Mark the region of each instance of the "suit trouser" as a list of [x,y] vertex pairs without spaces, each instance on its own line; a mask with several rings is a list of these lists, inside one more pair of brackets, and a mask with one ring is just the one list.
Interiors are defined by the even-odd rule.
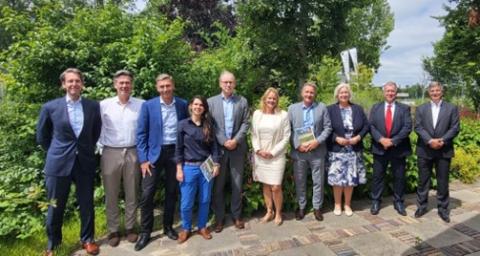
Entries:
[[201,171],[199,166],[185,164],[183,167],[184,177],[184,181],[180,183],[181,198],[180,209],[182,224],[182,228],[187,231],[191,231],[192,223],[192,213],[195,200],[198,197],[198,221],[197,225],[199,230],[206,227],[208,220],[209,206],[210,208],[211,190],[213,181],[209,182],[206,180]]
[[125,196],[125,228],[128,230],[134,228],[136,221],[137,202],[139,186],[140,172],[136,149],[135,147],[125,148],[104,147],[100,163],[102,172],[103,182],[105,190],[105,196],[107,223],[108,231],[111,233],[119,231],[120,223],[120,211],[118,205],[119,198],[122,182]]
[[405,184],[406,180],[405,176],[406,158],[404,157],[397,158],[389,153],[386,153],[386,155],[378,155],[374,154],[373,168],[373,172],[371,192],[371,197],[372,201],[380,203],[384,188],[384,183],[385,176],[389,163],[390,163],[393,176],[393,194],[395,203],[403,203],[403,198],[405,190]]
[[437,205],[439,211],[447,211],[449,204],[449,173],[451,158],[435,157],[431,159],[424,158],[422,157],[418,157],[417,160],[419,172],[419,182],[417,190],[417,204],[418,208],[426,209],[428,202],[428,195],[430,187],[430,180],[432,172],[433,167],[435,166],[436,177],[437,181]]
[[153,216],[154,204],[154,197],[158,183],[159,184],[162,177],[161,172],[163,169],[163,184],[165,188],[163,223],[163,228],[171,228],[173,224],[175,207],[178,190],[178,182],[176,179],[176,164],[174,159],[175,145],[170,145],[166,146],[163,146],[159,160],[154,164],[154,168],[151,168],[152,175],[151,176],[147,174],[143,178],[141,183],[142,191],[142,195],[139,204],[141,211],[141,233],[151,233],[153,229],[154,215]]
[[295,159],[293,165],[294,169],[294,173],[296,196],[298,204],[300,209],[305,209],[307,204],[307,181],[308,171],[310,168],[312,175],[313,187],[313,191],[312,204],[315,210],[321,209],[323,204],[324,194],[325,161],[322,156],[321,158],[309,160],[303,159]]
[[47,200],[55,200],[54,205],[49,205],[47,215],[46,224],[46,228],[48,239],[47,249],[52,250],[60,244],[62,240],[62,229],[64,213],[72,182],[75,184],[77,201],[79,205],[81,226],[80,233],[80,240],[82,243],[94,241],[94,212],[93,197],[95,172],[84,173],[81,168],[81,164],[76,157],[70,176],[46,176],[45,181],[47,192]]
[[225,215],[225,194],[224,190],[228,175],[229,176],[232,189],[231,194],[231,212],[234,219],[241,219],[242,201],[242,196],[243,174],[244,170],[245,154],[225,150],[225,152],[221,160],[220,174],[214,179],[213,206],[215,217],[217,223],[223,222]]

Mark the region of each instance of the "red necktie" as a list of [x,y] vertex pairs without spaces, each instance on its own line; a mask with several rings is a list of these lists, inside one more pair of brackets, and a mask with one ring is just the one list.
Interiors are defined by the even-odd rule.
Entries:
[[392,111],[391,109],[392,105],[388,103],[387,108],[385,119],[386,137],[389,138],[390,138],[392,126]]

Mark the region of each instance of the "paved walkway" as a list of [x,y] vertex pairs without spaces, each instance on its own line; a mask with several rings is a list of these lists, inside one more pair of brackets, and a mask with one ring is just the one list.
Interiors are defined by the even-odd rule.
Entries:
[[[302,221],[295,221],[293,213],[287,213],[283,225],[278,227],[271,223],[264,224],[259,222],[258,218],[249,219],[244,230],[237,230],[229,223],[222,233],[213,233],[213,240],[206,241],[198,235],[194,235],[184,244],[180,245],[157,232],[153,234],[157,238],[139,253],[133,250],[134,245],[123,240],[117,248],[112,248],[104,241],[101,247],[101,255],[123,256],[192,255],[350,255],[480,255],[480,181],[472,185],[466,185],[456,182],[451,182],[451,223],[445,223],[437,216],[435,193],[431,193],[429,211],[426,215],[419,219],[413,217],[415,209],[415,195],[411,194],[406,197],[407,212],[408,216],[404,217],[397,214],[392,205],[391,200],[385,199],[379,215],[373,217],[369,212],[369,202],[365,200],[353,202],[354,215],[350,217],[343,216],[334,216],[331,209],[327,209],[322,222],[315,221],[312,212]],[[85,251],[78,251],[75,256],[85,255]]]

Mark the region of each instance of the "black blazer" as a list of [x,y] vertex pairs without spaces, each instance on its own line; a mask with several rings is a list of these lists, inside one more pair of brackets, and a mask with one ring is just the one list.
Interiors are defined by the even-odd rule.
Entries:
[[[442,101],[436,127],[433,129],[433,121],[430,102],[421,105],[416,109],[415,118],[415,131],[418,136],[416,154],[421,157],[430,159],[434,157],[452,158],[454,155],[453,139],[456,137],[460,130],[459,113],[457,107],[449,103]],[[443,138],[445,144],[441,149],[437,150],[432,149],[428,144],[428,141],[433,138]]]
[[372,137],[372,153],[378,155],[384,155],[388,152],[394,157],[406,157],[412,153],[409,135],[412,130],[412,120],[409,106],[395,101],[395,109],[391,133],[391,138],[394,146],[385,151],[383,147],[379,142],[382,137],[386,137],[385,118],[385,102],[376,103],[371,109],[370,114],[370,130]]
[[[331,118],[332,132],[327,140],[327,147],[328,151],[339,152],[344,146],[340,145],[335,141],[337,137],[345,137],[345,130],[342,119],[340,107],[338,103],[330,105],[327,107],[330,118]],[[360,135],[362,140],[351,148],[356,152],[363,150],[363,139],[369,131],[369,123],[365,114],[362,107],[358,105],[350,103],[351,104],[353,124],[353,136]]]
[[37,133],[36,135],[37,141],[47,153],[45,163],[44,171],[46,175],[55,176],[68,176],[71,172],[77,155],[80,162],[83,173],[88,174],[94,174],[96,165],[95,150],[97,142],[99,138],[102,124],[101,121],[99,103],[82,97],[81,101],[84,117],[84,121],[82,130],[78,138],[75,135],[69,121],[67,108],[66,97],[61,97],[48,102],[42,106],[37,127]]

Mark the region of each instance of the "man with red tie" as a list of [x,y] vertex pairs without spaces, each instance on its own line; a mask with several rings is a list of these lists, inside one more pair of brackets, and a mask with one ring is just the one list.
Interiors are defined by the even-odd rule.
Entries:
[[373,165],[373,178],[371,188],[371,193],[372,205],[370,210],[372,215],[377,215],[380,210],[381,199],[384,188],[384,178],[389,164],[390,164],[394,179],[393,189],[394,203],[394,208],[401,216],[407,216],[405,209],[403,198],[405,187],[405,177],[406,157],[412,153],[409,135],[412,129],[412,120],[409,106],[395,101],[398,88],[395,82],[390,82],[384,83],[383,92],[385,102],[378,103],[373,106],[370,113],[370,128],[372,140],[372,151],[374,160]]

